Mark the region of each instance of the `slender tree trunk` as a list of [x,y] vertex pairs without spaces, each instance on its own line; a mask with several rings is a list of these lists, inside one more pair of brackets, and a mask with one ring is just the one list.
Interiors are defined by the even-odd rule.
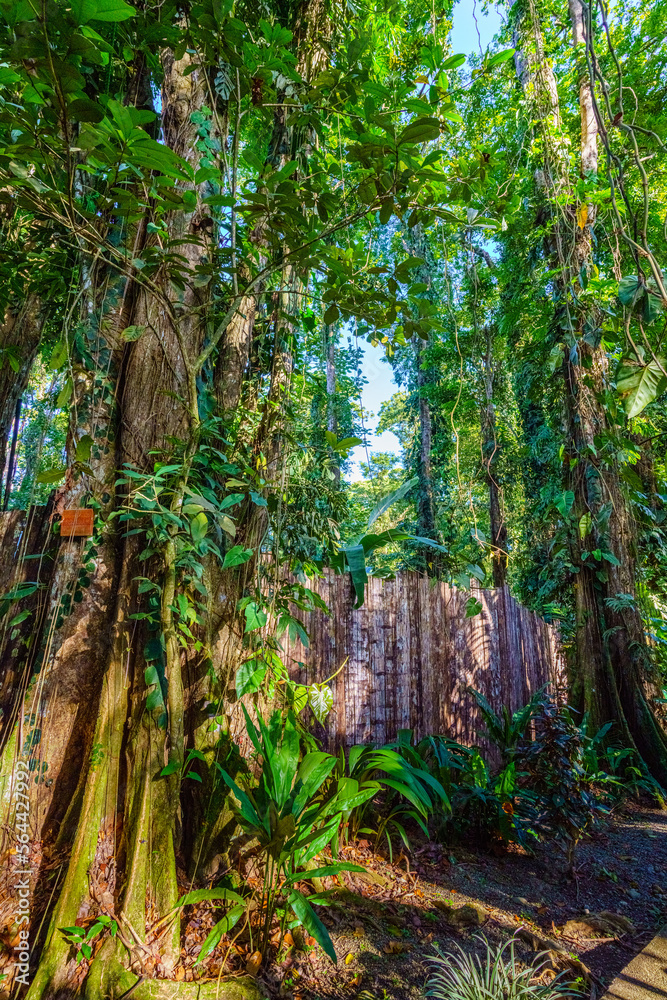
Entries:
[[484,331],[486,336],[486,348],[484,360],[484,399],[481,414],[481,435],[482,453],[486,479],[489,492],[489,509],[491,540],[493,547],[492,564],[494,587],[505,587],[507,572],[507,530],[502,507],[501,492],[497,477],[497,465],[499,457],[499,445],[497,441],[494,398],[494,383],[495,373],[493,353],[493,327],[487,326]]
[[[324,329],[324,339],[326,375],[327,409],[327,430],[337,436],[336,401],[336,350],[335,327],[326,325]],[[336,456],[330,448],[336,486],[340,484],[340,469]]]
[[[433,426],[430,402],[428,396],[428,389],[431,379],[423,361],[424,343],[420,340],[417,346],[416,362],[417,366],[417,388],[419,411],[419,448],[417,474],[419,478],[417,511],[418,517],[418,531],[421,536],[438,540],[433,492],[432,457],[433,435]],[[434,558],[429,554],[430,561]]]
[[[17,308],[8,308],[0,328],[0,481],[7,476],[6,462],[10,431],[14,419],[17,402],[22,396],[27,386],[30,373],[40,341],[44,317],[41,301],[35,294],[29,293],[23,303]],[[3,352],[11,352],[13,366],[7,356],[3,357]]]

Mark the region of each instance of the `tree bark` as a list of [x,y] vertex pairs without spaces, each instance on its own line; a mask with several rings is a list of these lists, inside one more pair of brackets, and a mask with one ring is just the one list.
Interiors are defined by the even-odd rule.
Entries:
[[489,326],[485,327],[486,347],[484,359],[484,398],[481,414],[481,435],[482,455],[489,494],[489,510],[491,541],[493,547],[492,560],[493,583],[495,587],[505,587],[507,572],[507,529],[502,507],[501,492],[497,477],[497,465],[499,457],[499,445],[497,440],[494,398],[494,383],[495,373],[493,353],[493,328]]
[[[324,325],[324,342],[326,371],[327,417],[327,430],[337,436],[336,401],[336,342],[334,334],[335,330],[334,326]],[[333,465],[333,470],[336,486],[340,485],[340,469],[337,458],[333,451],[329,449]]]
[[[608,429],[602,396],[606,380],[607,358],[602,348],[592,348],[583,341],[584,314],[577,315],[567,299],[569,285],[590,260],[595,209],[589,205],[570,209],[571,226],[566,225],[561,211],[553,225],[553,241],[547,251],[562,271],[559,286],[569,317],[569,332],[576,345],[576,359],[568,350],[563,365],[569,453],[566,471],[566,486],[574,491],[574,531],[572,539],[572,560],[579,569],[574,587],[577,629],[575,658],[571,671],[571,695],[574,705],[587,713],[592,731],[611,719],[616,723],[616,737],[636,748],[643,763],[662,784],[667,783],[667,739],[649,706],[650,658],[636,597],[633,521],[614,459],[602,472],[596,457],[600,433]],[[570,187],[564,158],[558,147],[560,113],[551,69],[537,71],[524,68],[535,64],[531,55],[520,61],[522,83],[527,91],[534,87],[537,105],[547,110],[541,115],[545,153],[544,192],[553,203]],[[586,44],[585,10],[580,0],[569,0],[573,43],[577,59],[578,93],[581,119],[580,168],[583,177],[597,173],[597,127],[591,83],[581,56],[581,46]],[[523,53],[530,49],[528,31],[532,34],[538,63],[544,60],[540,24],[531,16],[529,27],[516,25]],[[596,549],[607,550],[607,538],[612,562],[597,563],[591,556]],[[621,612],[612,610],[622,593],[631,597]]]
[[29,292],[21,306],[6,309],[4,321],[0,326],[0,359],[3,351],[11,351],[18,370],[14,370],[7,357],[2,358],[0,381],[0,482],[5,480],[7,472],[7,451],[10,433],[16,410],[17,402],[24,394],[35,357],[39,346],[44,318],[42,304],[38,296]]

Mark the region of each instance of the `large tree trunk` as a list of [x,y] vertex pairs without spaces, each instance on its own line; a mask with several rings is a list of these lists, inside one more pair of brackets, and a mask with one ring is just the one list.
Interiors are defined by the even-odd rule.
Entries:
[[[116,996],[136,985],[135,998],[164,995],[153,979],[170,979],[180,958],[180,917],[159,927],[178,899],[177,856],[192,879],[210,864],[212,852],[225,850],[231,819],[218,785],[208,776],[199,804],[180,786],[186,749],[197,748],[212,764],[229,740],[233,680],[246,638],[236,610],[238,599],[253,582],[254,563],[224,572],[202,559],[207,595],[195,629],[200,646],[184,651],[178,641],[180,597],[195,609],[200,592],[178,562],[190,542],[173,520],[181,518],[201,439],[202,356],[209,338],[206,294],[194,271],[217,251],[201,190],[195,188],[195,207],[166,217],[166,233],[180,259],[176,281],[166,267],[147,282],[139,272],[120,277],[99,258],[94,268],[82,261],[81,324],[95,331],[96,354],[78,359],[68,443],[71,469],[55,500],[55,511],[94,504],[96,533],[87,542],[64,538],[54,543],[53,562],[39,563],[42,588],[31,598],[33,643],[12,657],[12,640],[5,636],[0,658],[4,751],[0,765],[3,823],[12,828],[13,761],[22,754],[41,778],[30,794],[30,841],[35,869],[32,890],[57,857],[62,878],[51,899],[35,897],[30,943],[39,961],[29,992],[30,1000],[73,995],[82,985],[89,998]],[[270,387],[260,439],[266,457],[265,479],[280,479],[286,403],[292,367],[291,339],[303,285],[295,269],[286,263],[275,299],[275,342]],[[167,146],[198,168],[197,112],[210,98],[204,69],[167,51],[163,53],[162,134]],[[223,420],[238,406],[261,287],[242,298],[220,342],[214,379]],[[118,938],[107,937],[99,953],[77,965],[73,949],[59,930],[103,913],[118,921]],[[142,520],[139,534],[120,515],[138,505],[137,476],[145,476],[147,493],[155,486],[155,461],[176,466],[175,484]],[[133,231],[122,234],[133,261],[162,236],[146,214]],[[237,540],[257,548],[267,526],[265,508],[241,524]],[[48,535],[50,510],[39,530],[10,535],[31,556]],[[283,165],[289,154],[284,108],[278,110],[272,151]],[[92,438],[90,461],[75,463],[77,443]],[[2,593],[26,577],[28,563],[20,560]],[[316,68],[321,57],[319,37],[308,46],[307,59]],[[143,332],[130,343],[121,335],[127,326]],[[3,912],[12,921],[11,879]],[[233,996],[245,995],[245,987],[236,980]],[[310,20],[298,28],[306,39]],[[34,938],[44,917],[42,939]]]
[[[650,658],[636,597],[633,521],[615,462],[598,469],[596,439],[608,427],[602,399],[606,380],[607,360],[603,348],[591,348],[582,340],[585,316],[570,302],[567,313],[572,317],[569,333],[576,343],[578,358],[568,351],[563,366],[569,454],[566,469],[566,486],[574,491],[574,531],[571,543],[573,559],[579,570],[575,584],[576,651],[571,673],[572,698],[576,706],[587,712],[592,730],[612,719],[618,728],[615,735],[636,748],[653,775],[663,783],[667,782],[667,741],[648,704]],[[539,182],[552,203],[570,189],[565,158],[559,144],[560,114],[554,77],[544,58],[541,31],[535,16],[529,16],[517,24],[521,53],[517,65],[526,92],[534,90],[543,140],[545,168]],[[566,213],[571,221],[567,226],[562,210],[556,209],[547,252],[561,269],[560,297],[565,300],[570,284],[590,261],[595,207],[583,205]],[[569,0],[574,49],[578,60],[578,93],[581,121],[580,168],[584,177],[597,172],[597,128],[591,84],[581,49],[585,45],[586,29],[582,0]],[[610,552],[612,560],[599,563],[591,555],[597,549]],[[622,594],[631,597],[620,611],[613,610]]]
[[[120,513],[127,488],[116,486],[117,472],[126,462],[150,475],[156,457],[168,457],[178,439],[184,441],[183,465],[186,469],[198,431],[197,389],[191,363],[203,346],[206,303],[188,276],[210,250],[199,204],[191,214],[174,213],[168,221],[169,237],[180,240],[185,288],[179,293],[168,280],[148,292],[130,278],[118,278],[101,263],[87,276],[81,319],[104,331],[91,362],[79,361],[69,438],[71,455],[84,434],[94,439],[87,471],[69,476],[56,499],[56,511],[95,502],[97,513],[93,538],[82,541],[63,538],[55,547],[53,564],[17,561],[10,585],[38,572],[48,598],[39,597],[29,623],[34,643],[12,657],[17,644],[6,637],[0,660],[6,704],[1,767],[5,829],[13,824],[13,760],[23,758],[40,778],[30,793],[31,888],[38,886],[55,859],[67,852],[43,941],[34,939],[47,899],[36,895],[31,934],[33,952],[42,954],[28,994],[31,998],[73,995],[86,975],[86,996],[115,996],[137,981],[126,969],[147,977],[170,977],[180,957],[180,922],[177,918],[161,937],[152,930],[158,919],[173,910],[177,897],[176,854],[182,834],[180,784],[186,732],[184,704],[207,694],[208,661],[198,657],[183,676],[184,656],[176,640],[173,607],[178,583],[174,540],[150,561],[161,591],[158,633],[145,626],[146,599],[138,583],[147,573],[138,535],[123,537],[124,524],[108,517]],[[194,164],[198,156],[191,114],[205,101],[204,79],[199,68],[187,74],[189,55],[179,62],[164,54],[163,133],[167,144]],[[109,938],[98,957],[78,965],[60,929],[103,912],[118,920],[119,938]],[[150,711],[146,695],[157,689],[146,669],[152,666],[162,674],[166,698]],[[148,238],[145,223],[127,237],[137,257]],[[119,334],[129,325],[146,328],[137,343],[127,343]],[[40,529],[22,533],[34,551],[46,533]],[[10,894],[1,909],[11,930],[13,900]],[[170,760],[178,765],[173,774],[157,777]]]

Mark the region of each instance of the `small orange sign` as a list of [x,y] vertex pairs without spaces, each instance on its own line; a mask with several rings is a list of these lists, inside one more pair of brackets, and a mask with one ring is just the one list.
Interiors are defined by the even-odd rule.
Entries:
[[60,526],[60,536],[69,538],[93,536],[94,526],[94,512],[92,508],[84,508],[80,509],[68,509],[63,511]]

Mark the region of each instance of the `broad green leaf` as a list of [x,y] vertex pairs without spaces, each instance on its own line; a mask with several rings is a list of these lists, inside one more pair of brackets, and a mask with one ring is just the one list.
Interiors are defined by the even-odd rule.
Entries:
[[190,525],[190,529],[192,537],[195,543],[201,543],[205,538],[208,531],[208,520],[206,514],[202,511],[193,518]]
[[322,725],[327,717],[333,706],[333,695],[330,688],[324,684],[320,685],[314,684],[309,688],[309,703],[314,715]]
[[490,69],[507,61],[513,57],[515,53],[514,47],[509,49],[506,49],[490,57],[486,65],[488,69]]
[[31,616],[32,612],[27,610],[24,610],[17,615],[9,622],[9,626],[12,627],[16,626]]
[[366,569],[366,555],[362,544],[348,546],[344,550],[348,566],[350,571],[357,600],[355,607],[358,608],[363,604],[365,593],[365,585],[368,579]]
[[483,607],[480,601],[474,597],[470,597],[466,604],[466,619],[477,615],[482,611]]
[[579,523],[579,531],[580,539],[584,540],[590,532],[592,527],[592,518],[590,513],[586,512],[581,517]]
[[146,325],[131,325],[125,328],[121,333],[121,338],[127,342],[134,342],[140,339],[146,329]]
[[561,515],[564,517],[568,516],[573,506],[575,497],[573,491],[565,491],[555,501],[555,505]]
[[667,371],[667,357],[663,356],[658,358],[659,364],[652,360],[648,364],[642,365],[632,358],[623,359],[617,375],[617,390],[623,399],[626,415],[630,419],[640,414],[644,409],[667,389],[667,380],[661,368]]
[[65,475],[68,470],[64,467],[57,467],[38,473],[35,479],[36,483],[47,484],[52,484],[60,481]]
[[180,770],[180,766],[179,762],[175,760],[171,760],[159,773],[159,777],[167,777],[172,775]]
[[70,8],[73,16],[78,24],[82,25],[90,21],[120,22],[136,16],[136,11],[123,0],[72,0]]
[[71,398],[73,391],[73,382],[71,378],[68,378],[59,393],[56,402],[56,406],[60,408],[65,407]]
[[643,292],[643,287],[637,277],[633,275],[622,278],[619,283],[618,290],[618,297],[621,304],[628,306],[632,306],[636,300],[640,297]]
[[299,714],[308,704],[308,689],[305,685],[294,684],[292,692],[292,703],[295,714]]
[[217,946],[224,934],[228,933],[235,925],[245,912],[246,908],[245,903],[241,902],[234,906],[221,920],[216,923],[204,942],[199,953],[195,966],[204,961]]
[[247,549],[240,545],[236,545],[225,553],[222,568],[225,569],[244,564],[253,557],[253,549],[247,548]]
[[397,138],[397,144],[411,144],[427,142],[438,138],[440,131],[440,123],[438,119],[433,117],[425,117],[417,120],[406,126]]
[[253,658],[244,662],[238,669],[236,674],[235,685],[237,696],[241,699],[245,694],[254,693],[259,690],[265,677],[268,668],[266,663],[260,659]]
[[267,621],[267,614],[252,600],[244,609],[246,621],[245,633],[251,632],[263,627]]
[[77,444],[75,453],[76,461],[86,463],[89,461],[92,447],[94,443],[93,438],[89,435],[83,435]]
[[318,943],[333,962],[337,965],[337,959],[334,947],[326,927],[322,923],[305,896],[294,889],[288,898],[288,902],[300,923]]
[[99,123],[104,119],[105,115],[104,108],[95,102],[84,98],[80,98],[71,102],[67,107],[68,116],[74,121],[79,122],[84,122]]
[[335,323],[340,317],[340,313],[338,308],[335,304],[331,304],[327,309],[324,314],[323,318],[323,322],[328,325]]
[[466,62],[466,55],[460,53],[451,56],[444,61],[441,66],[442,70],[446,71],[458,68]]

